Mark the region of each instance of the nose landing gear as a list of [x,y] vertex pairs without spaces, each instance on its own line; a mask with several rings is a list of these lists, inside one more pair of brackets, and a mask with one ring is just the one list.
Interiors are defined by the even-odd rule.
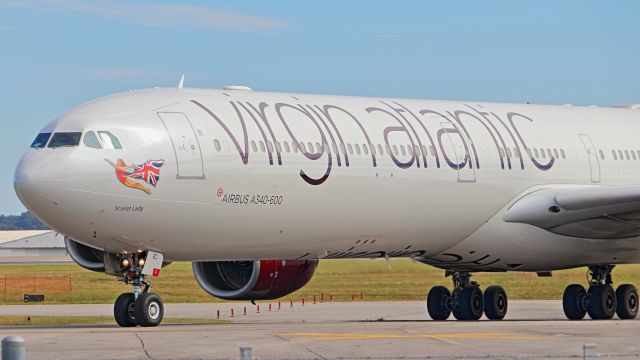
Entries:
[[569,285],[565,290],[563,297],[563,309],[567,318],[571,320],[579,320],[584,318],[588,314],[591,319],[597,320],[610,319],[617,313],[620,319],[632,319],[636,317],[638,312],[638,294],[636,289],[633,285],[627,284],[621,285],[614,291],[611,272],[615,265],[599,265],[589,267],[589,286],[588,290],[578,284]]
[[160,324],[164,315],[164,307],[162,299],[156,294],[148,292],[152,285],[146,280],[146,276],[143,272],[145,262],[145,258],[140,254],[134,254],[120,259],[121,269],[121,275],[120,280],[133,286],[133,292],[121,294],[116,300],[114,306],[114,317],[118,325],[122,327],[133,327],[137,326],[148,327],[153,327]]
[[501,286],[491,286],[487,288],[484,295],[477,282],[470,280],[471,276],[470,272],[451,271],[447,271],[445,276],[451,276],[453,281],[454,289],[451,293],[445,286],[437,286],[432,288],[429,293],[427,299],[427,309],[429,314],[433,320],[447,320],[452,312],[454,317],[459,320],[477,320],[481,318],[484,313],[490,320],[500,320],[504,318],[507,312],[508,304],[507,294]]

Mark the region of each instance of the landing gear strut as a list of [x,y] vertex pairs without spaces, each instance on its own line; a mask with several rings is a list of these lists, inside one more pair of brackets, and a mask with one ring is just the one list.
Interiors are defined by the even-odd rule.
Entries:
[[144,253],[124,256],[120,259],[121,271],[121,276],[119,279],[125,283],[133,285],[133,292],[121,294],[117,299],[114,305],[114,317],[117,323],[122,327],[132,327],[136,326],[151,327],[159,325],[162,320],[164,313],[164,306],[161,298],[156,294],[148,292],[151,286],[142,271],[145,261]]
[[565,290],[563,297],[563,307],[566,317],[571,320],[579,320],[584,318],[587,313],[591,319],[597,320],[610,319],[617,313],[619,319],[632,319],[636,317],[638,312],[638,294],[636,289],[633,285],[627,284],[621,285],[614,292],[611,272],[615,265],[598,265],[589,267],[589,287],[587,291],[582,285],[576,284],[569,285]]
[[477,282],[470,280],[471,276],[470,272],[456,271],[447,271],[446,276],[452,276],[454,290],[451,293],[445,286],[437,286],[432,288],[429,293],[427,299],[427,310],[432,319],[437,320],[447,320],[452,313],[457,320],[477,320],[481,318],[484,313],[490,320],[498,320],[503,319],[506,314],[508,306],[508,301],[506,293],[502,287],[498,286],[491,286],[487,288],[484,295]]

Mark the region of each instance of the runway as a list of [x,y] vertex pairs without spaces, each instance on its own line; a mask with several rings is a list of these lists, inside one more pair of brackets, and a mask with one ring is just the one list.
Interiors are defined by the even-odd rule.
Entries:
[[[427,320],[424,302],[390,302],[306,303],[303,307],[298,300],[292,308],[289,302],[273,303],[270,312],[267,303],[260,303],[260,309],[248,303],[204,304],[166,304],[166,317],[203,317],[216,319],[220,310],[220,318],[232,323],[209,325],[162,325],[156,328],[121,329],[112,324],[84,326],[0,328],[0,338],[13,333],[27,339],[28,359],[114,359],[207,359],[238,358],[240,345],[250,345],[253,349],[253,356],[261,359],[284,358],[318,359],[333,358],[434,358],[450,359],[513,358],[521,359],[547,357],[558,359],[581,358],[584,343],[595,343],[600,354],[609,358],[640,358],[640,320],[578,321],[565,321],[559,301],[511,301],[508,317],[502,321],[459,322],[454,320],[438,322]],[[112,304],[99,305],[30,305],[0,306],[0,315],[82,315],[111,316]]]

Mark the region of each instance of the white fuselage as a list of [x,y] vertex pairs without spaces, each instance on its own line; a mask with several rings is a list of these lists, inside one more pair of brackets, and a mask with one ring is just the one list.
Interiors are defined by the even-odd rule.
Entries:
[[[540,271],[602,263],[640,262],[640,241],[636,238],[617,240],[583,239],[557,235],[535,226],[503,222],[502,215],[520,196],[540,188],[636,184],[640,178],[640,112],[627,109],[502,104],[366,98],[190,89],[152,89],[105,97],[74,109],[48,124],[41,133],[76,132],[107,131],[119,138],[123,149],[90,148],[82,142],[77,146],[29,149],[16,169],[15,184],[19,197],[30,210],[52,228],[80,242],[109,251],[156,250],[172,261],[392,257],[413,257],[436,266],[455,269]],[[120,158],[125,165],[142,164],[150,160],[161,160],[157,185],[129,175],[136,170],[131,166],[117,174],[114,166]],[[131,186],[131,181],[142,185],[147,191]]]

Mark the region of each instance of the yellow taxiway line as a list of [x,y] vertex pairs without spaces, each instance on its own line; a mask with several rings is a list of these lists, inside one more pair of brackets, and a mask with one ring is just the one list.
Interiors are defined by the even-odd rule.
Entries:
[[532,340],[539,337],[530,335],[507,333],[454,333],[432,334],[368,334],[346,333],[287,333],[285,334],[278,334],[278,336],[287,337],[293,337],[302,338],[302,340],[317,340],[321,341],[332,340],[362,340],[385,339],[432,339],[436,340],[469,339],[496,340]]

